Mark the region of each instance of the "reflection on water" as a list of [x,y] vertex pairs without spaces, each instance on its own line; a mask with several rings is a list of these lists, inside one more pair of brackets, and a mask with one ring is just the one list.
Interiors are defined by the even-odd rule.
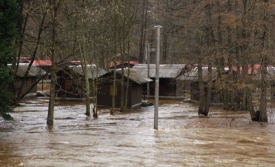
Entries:
[[247,112],[227,112],[216,109],[211,110],[209,118],[199,117],[195,106],[177,101],[162,101],[159,110],[159,131],[153,130],[153,116],[154,110],[153,106],[144,108],[138,111],[119,113],[112,116],[108,114],[108,109],[100,110],[98,119],[88,118],[85,115],[85,107],[83,102],[57,102],[55,109],[55,119],[54,126],[50,127],[46,126],[47,106],[48,99],[43,98],[34,100],[30,99],[23,102],[12,114],[15,118],[15,122],[8,122],[0,119],[0,162],[1,166],[20,166],[33,167],[64,166],[68,167],[83,166],[260,166],[274,166],[275,160],[275,129],[273,118],[270,123],[255,123],[250,121],[249,116]]

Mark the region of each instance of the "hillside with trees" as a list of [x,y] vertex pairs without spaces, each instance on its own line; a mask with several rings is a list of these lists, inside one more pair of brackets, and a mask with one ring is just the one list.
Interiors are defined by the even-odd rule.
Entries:
[[[212,67],[218,70],[218,88],[222,95],[224,110],[249,110],[252,120],[267,122],[266,108],[269,80],[267,74],[267,67],[274,64],[274,20],[274,0],[165,0],[161,1],[153,0],[100,0],[88,1],[66,0],[26,0],[19,4],[14,0],[9,3],[2,3],[1,11],[11,12],[8,16],[1,13],[1,31],[1,53],[1,73],[7,70],[6,63],[12,63],[13,70],[16,74],[19,57],[28,57],[32,60],[29,66],[37,59],[48,59],[52,60],[51,81],[51,88],[48,117],[48,124],[53,124],[54,102],[54,86],[56,82],[56,73],[64,63],[74,60],[81,61],[84,73],[88,71],[86,61],[96,64],[104,69],[109,69],[110,59],[119,54],[121,55],[120,62],[129,61],[131,56],[138,58],[140,63],[147,63],[144,54],[148,43],[151,48],[151,54],[156,45],[154,25],[159,25],[163,27],[161,34],[161,63],[171,64],[182,63],[186,64],[193,63],[198,65],[200,98],[198,113],[207,116],[210,108],[211,91],[213,86],[212,79]],[[260,78],[257,82],[249,77],[248,68],[255,64],[260,64]],[[258,105],[259,110],[255,111],[252,101],[252,95],[255,88],[259,88],[260,98]],[[86,115],[90,115],[90,102],[88,96],[91,93],[87,83]],[[208,81],[204,83],[202,75],[202,66],[208,66]],[[24,96],[26,92],[19,92],[12,101],[17,104]],[[125,111],[125,103],[127,96],[121,99],[121,111]],[[22,20],[14,19],[17,14],[10,11],[21,11]],[[19,37],[15,39],[15,29],[20,24]],[[8,82],[1,82],[1,87],[5,87],[10,81],[2,78],[0,79]],[[93,111],[93,116],[97,117],[96,107]],[[150,59],[154,63],[154,53]],[[12,44],[17,47],[13,51]],[[12,77],[8,76],[1,75],[1,77]],[[6,99],[1,94],[1,99]],[[112,61],[117,62],[116,58]],[[226,72],[225,67],[229,68]],[[116,72],[113,77],[116,78]]]

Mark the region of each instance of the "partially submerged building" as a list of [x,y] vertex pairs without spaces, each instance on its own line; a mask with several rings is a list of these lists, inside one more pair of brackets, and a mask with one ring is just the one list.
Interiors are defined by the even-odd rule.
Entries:
[[[28,91],[30,92],[26,95],[29,96],[35,96],[37,93],[37,81],[43,77],[46,73],[46,71],[36,66],[31,66],[26,76],[27,77],[24,77],[27,71],[29,64],[21,63],[18,66],[18,68],[15,74],[16,76],[14,81],[14,85],[15,95],[18,95],[19,90],[22,84],[22,86],[22,94]],[[23,86],[22,83],[23,83],[23,80],[25,80]]]
[[[114,95],[115,97],[115,107],[121,106],[120,105],[121,98],[122,93],[127,91],[127,96],[128,97],[124,96],[127,101],[127,108],[139,108],[141,107],[142,97],[142,84],[148,83],[152,81],[151,79],[147,77],[142,75],[138,72],[132,69],[124,69],[124,75],[122,75],[122,69],[118,69],[120,70],[116,70],[116,86],[114,87],[113,88],[114,77],[114,73],[115,71],[111,71],[99,77],[100,83],[99,87],[98,88],[98,93],[97,97],[98,99],[97,103],[100,108],[100,106],[111,107],[112,105],[112,99]],[[123,82],[122,80],[122,76],[124,76]],[[122,87],[122,82],[124,86]],[[129,85],[128,83],[127,81],[129,81]],[[128,84],[128,89],[127,87]]]
[[[181,76],[177,78],[179,80],[183,82],[183,89],[185,93],[185,98],[190,98],[190,100],[199,101],[199,95],[200,97],[199,90],[199,82],[198,71],[198,67],[196,67],[194,68],[188,72],[185,73]],[[211,92],[212,94],[211,98],[211,102],[221,102],[221,98],[219,93],[219,89],[216,88],[215,83],[218,77],[217,69],[213,67],[212,69],[211,78],[209,78],[208,68],[209,67],[202,67],[202,80],[205,85],[206,85],[209,80],[212,82],[212,88]],[[205,95],[207,90],[208,89],[205,89]]]
[[[56,97],[61,98],[85,98],[85,92],[86,94],[85,85],[85,79],[82,67],[81,65],[76,65],[78,66],[72,65],[74,66],[66,66],[57,72],[57,83],[55,87],[55,91]],[[101,68],[97,67],[94,65],[88,65],[87,67],[88,71],[87,75],[90,83],[91,95],[90,95],[92,98],[93,94],[93,81],[99,77],[100,77],[108,72],[106,71]]]
[[[181,80],[177,80],[178,77],[182,75],[187,71],[186,66],[186,64],[160,64],[159,69],[159,97],[161,98],[176,99],[182,99],[183,97],[183,87],[182,82]],[[151,78],[154,81],[155,81],[156,73],[156,65],[154,64],[137,64],[132,68],[136,71],[142,75],[142,76]],[[148,85],[143,85],[143,90],[144,94],[149,96],[150,99],[150,97],[154,97],[155,93],[155,82],[153,82],[149,82],[151,83],[147,86]]]
[[[213,67],[212,70],[211,78],[209,78],[208,67],[202,67],[202,80],[206,86],[209,79],[210,79],[212,83],[211,98],[211,102],[216,103],[220,103],[223,101],[221,95],[222,87],[221,82],[225,82],[226,85],[235,90],[234,95],[234,101],[237,102],[241,100],[240,98],[242,95],[242,89],[237,90],[234,86],[236,86],[237,73],[240,73],[242,79],[247,85],[253,91],[255,96],[259,96],[257,93],[260,87],[261,77],[260,67],[259,63],[254,65],[250,65],[246,68],[247,72],[244,76],[243,73],[243,68],[240,66],[239,70],[235,67],[232,68],[232,75],[229,76],[229,68],[227,67],[224,68],[225,74],[222,78],[218,78],[218,73],[217,69]],[[188,93],[190,100],[199,101],[199,86],[198,69],[197,67],[177,78],[182,81],[184,86],[184,91]],[[266,88],[268,88],[270,93],[270,98],[273,99],[275,98],[275,69],[273,66],[267,66],[267,73],[265,81],[266,81]],[[207,91],[207,89],[204,90]]]

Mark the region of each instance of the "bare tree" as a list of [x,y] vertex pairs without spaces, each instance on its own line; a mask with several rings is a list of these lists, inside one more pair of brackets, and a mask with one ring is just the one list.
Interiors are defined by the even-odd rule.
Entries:
[[52,25],[52,37],[51,54],[52,67],[51,70],[51,75],[50,94],[49,105],[48,109],[47,124],[49,125],[53,125],[54,119],[54,112],[55,94],[55,87],[57,79],[56,76],[57,69],[56,60],[57,44],[57,33],[58,13],[63,1],[61,0],[49,0],[50,11],[51,15]]

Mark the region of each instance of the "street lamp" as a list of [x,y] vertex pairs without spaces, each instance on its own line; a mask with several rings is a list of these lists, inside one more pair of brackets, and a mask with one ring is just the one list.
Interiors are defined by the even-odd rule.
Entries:
[[158,114],[159,98],[159,68],[160,52],[160,28],[162,28],[162,26],[158,25],[153,27],[156,28],[157,28],[157,45],[156,62],[156,68],[155,85],[155,98],[154,115],[154,129],[158,130]]

